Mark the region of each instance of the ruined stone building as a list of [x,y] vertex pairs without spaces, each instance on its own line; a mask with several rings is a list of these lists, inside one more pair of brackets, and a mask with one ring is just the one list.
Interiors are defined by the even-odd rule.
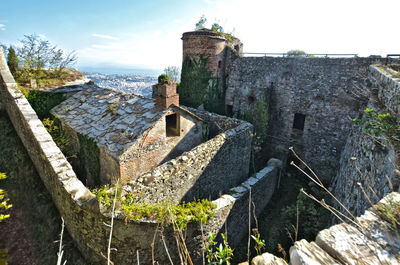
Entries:
[[[203,120],[184,108],[179,107],[179,100],[174,84],[165,84],[159,86],[160,93],[156,101],[136,95],[127,94],[105,89],[89,89],[77,93],[56,107],[51,111],[63,122],[63,126],[70,138],[74,140],[74,148],[78,153],[80,149],[78,134],[85,135],[93,140],[99,147],[99,157],[100,169],[97,176],[93,176],[89,171],[88,182],[92,184],[102,185],[115,182],[119,177],[122,183],[132,180],[165,162],[200,144],[203,138]],[[99,181],[94,180],[99,177]]]
[[[247,233],[249,197],[257,205],[256,214],[260,213],[270,199],[281,176],[282,163],[291,160],[288,148],[292,146],[327,183],[333,183],[332,190],[348,206],[352,205],[357,214],[369,207],[355,183],[365,183],[370,180],[375,187],[379,187],[378,196],[382,197],[389,192],[389,180],[399,180],[394,170],[397,163],[384,163],[385,158],[397,159],[393,147],[378,148],[375,142],[367,139],[355,128],[352,119],[361,116],[364,107],[374,103],[369,99],[372,93],[387,107],[396,108],[400,95],[400,83],[372,64],[386,62],[376,58],[284,58],[239,56],[243,46],[238,39],[231,40],[220,34],[202,30],[183,33],[183,58],[204,56],[207,60],[207,68],[220,83],[224,98],[223,104],[228,116],[223,116],[179,105],[175,88],[169,84],[158,85],[155,100],[99,88],[94,85],[84,88],[53,109],[52,113],[58,116],[71,139],[76,152],[83,152],[87,141],[94,143],[98,150],[94,157],[98,164],[97,172],[86,167],[87,179],[80,179],[46,130],[25,98],[17,89],[0,48],[0,107],[5,109],[65,222],[68,231],[87,260],[96,263],[105,262],[99,253],[106,253],[109,230],[103,223],[110,221],[110,216],[87,187],[92,185],[114,183],[117,178],[122,179],[121,194],[134,194],[136,202],[154,203],[168,201],[175,203],[208,197],[216,206],[215,215],[201,228],[191,223],[187,230],[187,246],[192,251],[195,264],[201,264],[202,233],[228,231],[230,244],[235,247]],[[153,257],[162,264],[170,263],[163,247],[167,245],[174,260],[178,260],[172,227],[165,227],[165,243],[158,237],[155,243],[152,236],[159,225],[153,220],[128,221],[119,212],[114,221],[112,246],[118,249],[111,258],[117,264],[130,264],[139,257],[144,264],[150,264]],[[351,233],[347,226],[341,225],[321,232],[317,244],[313,244],[313,253],[331,254],[330,261],[337,257],[352,265],[352,258],[345,254],[350,249],[356,260],[365,256],[361,250],[370,249],[370,242],[359,240],[363,235],[356,234],[356,243],[349,237],[339,235],[345,226],[346,233]],[[263,155],[265,168],[249,177],[253,125],[238,118],[260,99],[269,105],[268,135]],[[371,236],[376,245],[375,249],[390,261],[400,245],[397,241],[394,250],[388,248],[386,239],[376,233]],[[373,226],[379,222],[368,214],[368,224]],[[364,178],[358,174],[357,167],[364,168]],[[297,253],[306,252],[298,246]],[[361,251],[352,252],[356,245]],[[345,237],[348,245],[342,244]],[[154,242],[154,253],[150,247]]]

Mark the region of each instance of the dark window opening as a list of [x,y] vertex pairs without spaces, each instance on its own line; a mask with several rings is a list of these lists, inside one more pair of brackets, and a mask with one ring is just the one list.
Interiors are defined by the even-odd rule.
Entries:
[[168,115],[165,117],[166,123],[166,135],[167,137],[172,136],[179,136],[180,134],[180,130],[179,115],[175,113],[173,114]]
[[296,113],[295,112],[293,124],[293,128],[300,130],[304,130],[305,117],[307,117],[304,114]]
[[218,68],[221,68],[222,64],[222,61],[218,61]]
[[248,103],[251,104],[255,102],[255,97],[253,96],[249,96],[248,99]]
[[232,116],[233,114],[233,106],[231,105],[226,105],[226,113],[228,116]]
[[238,53],[240,50],[240,46],[239,45],[235,45],[234,48]]

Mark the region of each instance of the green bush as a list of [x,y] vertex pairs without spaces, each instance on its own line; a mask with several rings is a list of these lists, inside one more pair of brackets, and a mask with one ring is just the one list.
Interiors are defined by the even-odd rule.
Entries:
[[26,96],[30,104],[37,114],[39,118],[39,119],[43,120],[45,118],[49,118],[50,116],[50,110],[54,107],[58,105],[67,98],[62,94],[58,93],[44,92],[42,91],[30,90]]
[[360,119],[354,119],[353,122],[362,126],[364,133],[372,137],[377,143],[383,144],[381,140],[387,139],[395,145],[395,146],[400,147],[400,125],[397,118],[393,116],[388,113],[379,113],[375,110],[371,108],[366,108],[364,111],[364,116]]
[[162,74],[158,76],[158,82],[159,84],[163,84],[168,83],[169,79],[169,78],[166,74]]
[[[298,239],[304,238],[309,241],[315,240],[315,237],[319,231],[325,228],[328,223],[330,215],[328,211],[316,202],[309,198],[304,193],[300,191],[298,194],[296,204],[290,205],[283,208],[281,212],[284,217],[285,221],[284,225],[288,231],[292,234],[294,234],[297,221],[297,213],[298,215],[299,223],[298,230]],[[324,199],[326,202],[328,197],[325,192],[315,185],[314,183],[310,182],[304,189],[308,193],[319,199]]]

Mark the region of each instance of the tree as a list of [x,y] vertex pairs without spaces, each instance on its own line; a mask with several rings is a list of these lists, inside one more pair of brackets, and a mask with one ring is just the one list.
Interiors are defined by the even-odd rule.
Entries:
[[15,76],[17,72],[18,68],[18,58],[14,49],[11,45],[8,50],[7,63],[11,73],[12,73],[13,76]]
[[205,28],[205,24],[207,21],[207,17],[206,19],[205,15],[202,15],[198,22],[197,22],[195,26],[195,30],[200,30]]
[[287,52],[287,56],[290,57],[306,57],[306,55],[307,55],[305,51],[299,50],[291,50]]
[[214,23],[213,24],[211,28],[211,31],[217,33],[224,33],[223,27],[216,22]]
[[21,40],[22,47],[18,51],[18,55],[23,68],[34,74],[36,78],[45,67],[49,67],[53,68],[56,74],[60,74],[62,70],[68,66],[72,65],[77,59],[74,53],[65,54],[63,50],[58,48],[54,46],[47,40],[42,39],[37,35],[34,34],[30,35],[24,35],[24,39]]
[[175,66],[168,66],[168,67],[164,69],[164,74],[168,76],[170,81],[175,82],[173,83],[178,83],[180,80],[180,71],[179,67]]

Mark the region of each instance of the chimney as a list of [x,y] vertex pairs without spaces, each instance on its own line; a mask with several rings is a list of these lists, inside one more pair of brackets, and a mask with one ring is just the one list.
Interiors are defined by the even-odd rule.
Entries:
[[156,106],[163,108],[167,108],[171,105],[173,104],[177,106],[179,106],[179,96],[176,92],[176,83],[173,83],[169,81],[160,84],[159,82],[156,86],[157,86]]

